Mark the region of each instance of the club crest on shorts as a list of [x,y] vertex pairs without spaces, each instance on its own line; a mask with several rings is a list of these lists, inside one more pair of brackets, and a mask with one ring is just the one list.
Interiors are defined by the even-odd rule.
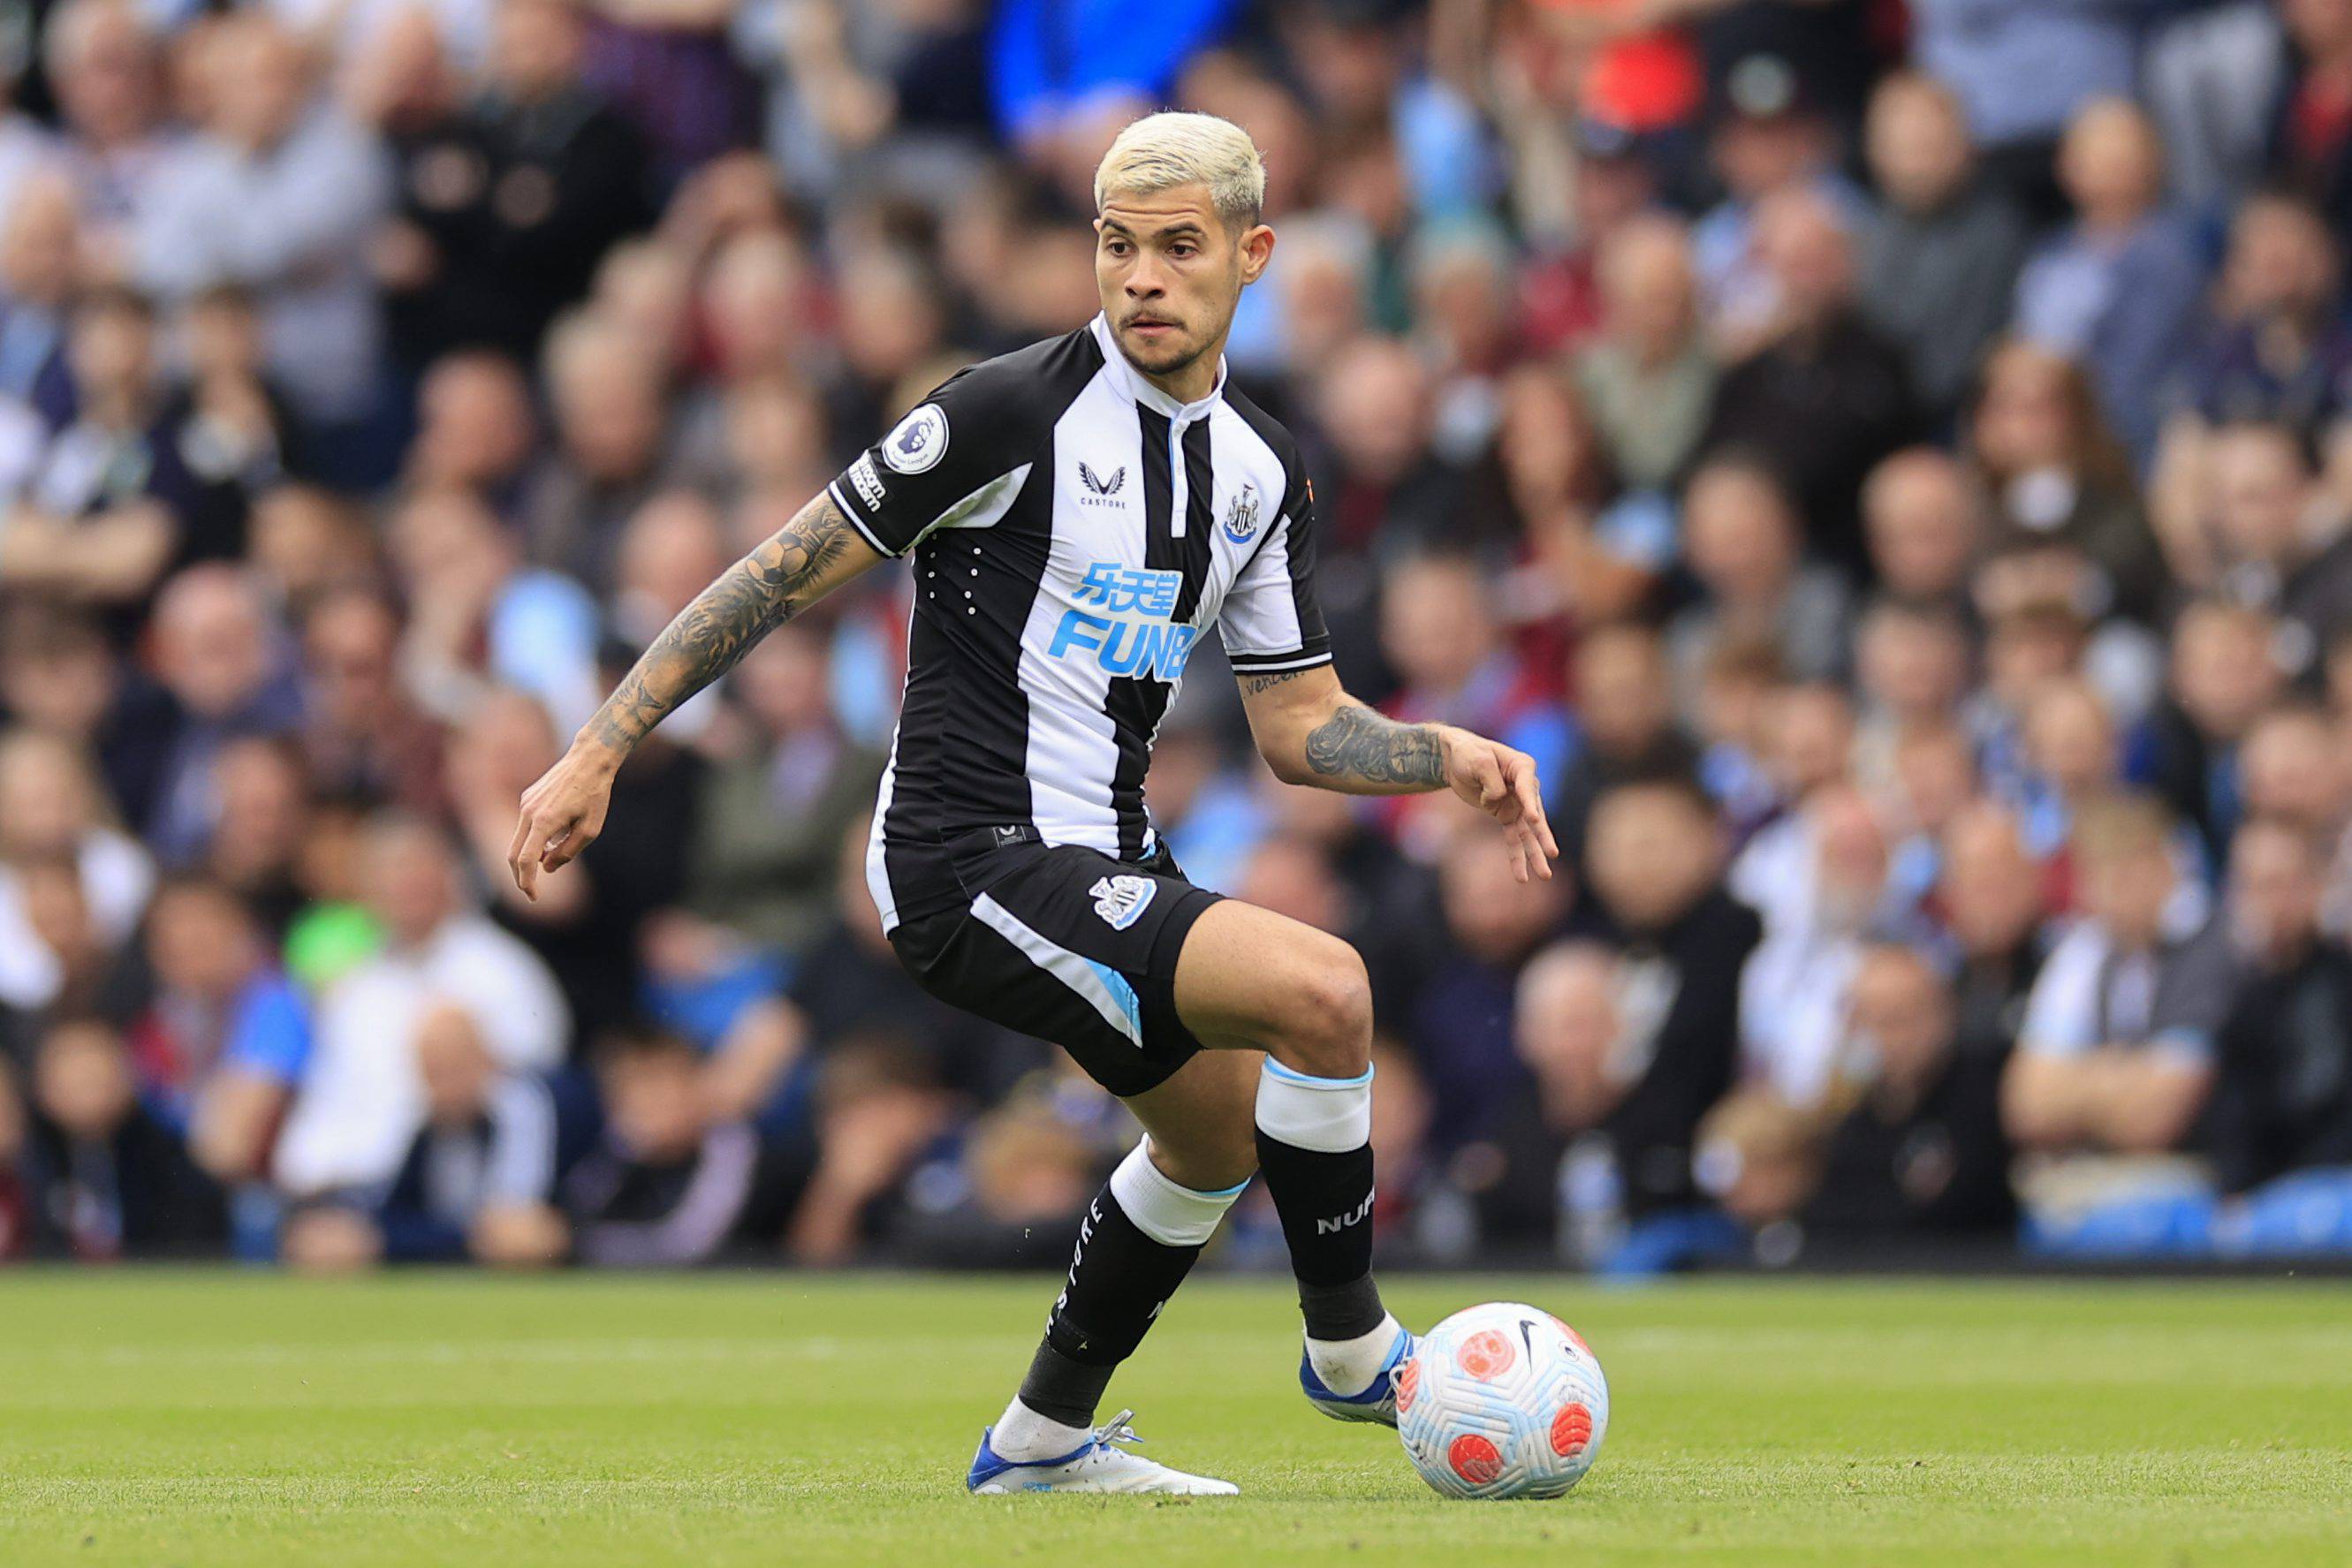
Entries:
[[1143,876],[1122,874],[1099,878],[1089,890],[1097,915],[1115,929],[1127,929],[1139,917],[1156,893],[1156,884]]
[[880,444],[884,461],[890,469],[911,476],[929,470],[941,459],[949,444],[949,428],[946,414],[936,403],[926,403],[911,411]]
[[1259,524],[1260,502],[1254,483],[1244,483],[1234,498],[1223,525],[1225,537],[1235,544],[1247,544],[1255,535]]

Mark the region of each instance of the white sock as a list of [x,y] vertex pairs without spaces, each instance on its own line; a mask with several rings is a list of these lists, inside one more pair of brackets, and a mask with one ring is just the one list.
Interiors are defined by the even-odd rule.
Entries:
[[1381,1323],[1365,1334],[1343,1341],[1325,1341],[1307,1337],[1305,1342],[1310,1365],[1327,1388],[1336,1395],[1351,1396],[1366,1391],[1382,1368],[1402,1326],[1392,1314],[1384,1314]]
[[1087,1440],[1090,1429],[1058,1423],[1029,1408],[1015,1397],[992,1429],[989,1445],[1000,1458],[1016,1462],[1032,1462],[1067,1455]]

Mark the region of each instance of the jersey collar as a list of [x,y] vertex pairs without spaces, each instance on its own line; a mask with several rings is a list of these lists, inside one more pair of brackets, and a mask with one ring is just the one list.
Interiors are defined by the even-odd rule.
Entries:
[[1110,370],[1112,383],[1129,401],[1168,416],[1172,423],[1181,425],[1205,416],[1221,399],[1226,382],[1228,366],[1221,353],[1214,385],[1203,398],[1190,403],[1181,402],[1144,377],[1126,357],[1103,315],[1098,313],[1088,325]]

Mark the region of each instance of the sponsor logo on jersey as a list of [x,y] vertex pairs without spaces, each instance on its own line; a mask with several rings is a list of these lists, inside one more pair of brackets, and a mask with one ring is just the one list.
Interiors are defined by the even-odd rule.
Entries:
[[1078,465],[1081,479],[1087,493],[1077,497],[1082,505],[1124,507],[1129,503],[1121,494],[1126,479],[1126,471],[1123,465],[1113,470],[1107,478],[1097,475],[1087,463],[1081,461]]
[[1233,500],[1223,525],[1224,536],[1234,544],[1247,544],[1258,530],[1260,515],[1260,500],[1254,484],[1244,483]]
[[1096,562],[1091,565],[1072,597],[1081,608],[1066,609],[1048,645],[1048,656],[1059,658],[1090,654],[1098,666],[1114,676],[1157,679],[1171,683],[1179,680],[1202,628],[1171,622],[1181,583],[1180,571],[1146,570],[1118,562]]
[[902,474],[914,475],[923,473],[936,465],[949,447],[949,426],[945,413],[936,403],[926,403],[910,412],[880,444],[884,461],[888,467]]
[[1097,915],[1115,929],[1126,930],[1140,916],[1156,894],[1156,883],[1141,876],[1122,874],[1098,879],[1089,890]]
[[860,500],[871,510],[878,510],[885,502],[886,489],[869,454],[862,454],[851,465],[848,475],[853,487]]

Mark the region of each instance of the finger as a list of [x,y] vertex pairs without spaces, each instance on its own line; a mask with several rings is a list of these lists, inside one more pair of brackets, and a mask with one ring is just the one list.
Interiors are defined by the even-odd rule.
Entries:
[[1556,858],[1559,852],[1556,839],[1549,827],[1532,759],[1522,757],[1514,771],[1513,783],[1523,811],[1523,820],[1533,825],[1535,844],[1548,856]]
[[522,887],[522,869],[533,832],[532,812],[526,807],[520,812],[518,826],[509,848],[507,862],[519,889]]
[[536,856],[527,852],[516,864],[516,884],[528,900],[536,902],[536,883],[540,869]]
[[1552,868],[1533,829],[1524,821],[1513,828],[1514,841],[1522,869],[1521,881],[1549,880],[1553,875]]
[[1549,828],[1538,820],[1537,831],[1530,833],[1528,851],[1529,861],[1538,880],[1551,880],[1555,873],[1551,862],[1558,854],[1556,843],[1548,844],[1550,835]]
[[551,841],[540,858],[541,866],[550,873],[562,868],[584,850],[592,837],[582,826],[575,825],[560,838]]
[[1481,750],[1471,760],[1471,771],[1477,787],[1479,803],[1483,809],[1492,811],[1507,792],[1507,783],[1500,767],[1491,751]]

